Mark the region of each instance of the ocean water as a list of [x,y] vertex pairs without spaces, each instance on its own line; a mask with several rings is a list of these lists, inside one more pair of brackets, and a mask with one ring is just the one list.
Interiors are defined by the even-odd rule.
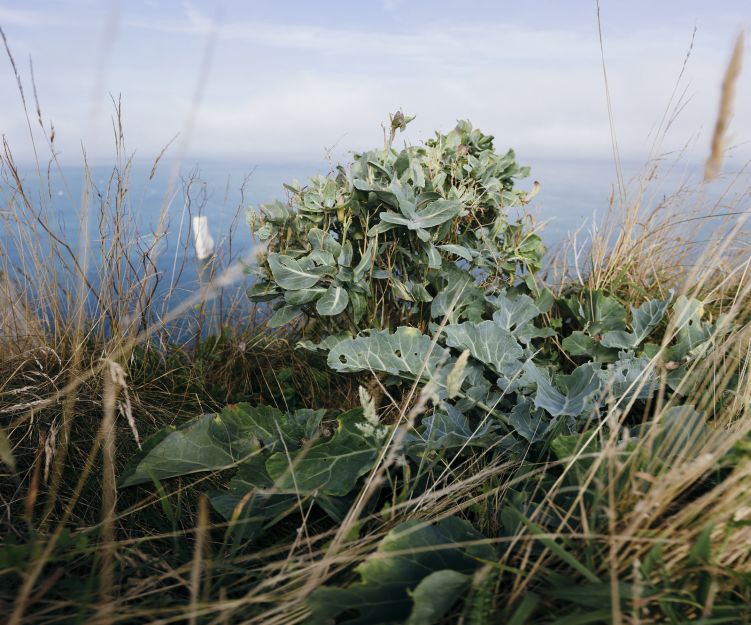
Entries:
[[[245,255],[251,250],[252,242],[245,218],[246,211],[270,200],[287,198],[283,183],[297,180],[301,182],[314,175],[327,173],[332,166],[328,163],[253,163],[205,161],[197,164],[185,163],[178,168],[174,163],[163,162],[151,177],[151,163],[136,163],[128,178],[127,211],[132,217],[131,244],[142,250],[150,246],[159,230],[160,214],[167,215],[158,243],[151,256],[159,276],[157,294],[177,288],[171,302],[176,305],[186,294],[194,293],[202,278],[202,264],[194,256],[189,226],[191,215],[205,215],[223,264]],[[577,230],[581,230],[578,240],[582,242],[592,222],[605,216],[615,188],[615,166],[607,160],[526,158],[519,161],[532,166],[531,176],[516,183],[518,188],[531,189],[534,180],[541,183],[540,191],[528,208],[537,221],[543,224],[542,237],[550,250]],[[77,255],[81,253],[82,212],[85,184],[83,169],[78,166],[40,172],[32,168],[23,169],[22,176],[32,206],[44,208],[54,235],[67,242]],[[101,206],[112,207],[114,192],[113,165],[97,165],[90,170],[88,240],[94,243],[89,258],[89,280],[95,284],[99,278],[100,257],[97,243],[109,236],[98,220]],[[15,244],[18,225],[12,216],[20,201],[13,185],[6,179],[0,181],[0,243],[12,266],[22,265],[26,251]],[[691,172],[684,168],[672,172],[660,182],[670,194]],[[639,163],[625,163],[624,179],[631,179],[640,170]],[[41,248],[50,243],[47,235],[37,227]],[[183,266],[178,262],[187,248],[187,261]],[[653,196],[659,201],[660,191]]]

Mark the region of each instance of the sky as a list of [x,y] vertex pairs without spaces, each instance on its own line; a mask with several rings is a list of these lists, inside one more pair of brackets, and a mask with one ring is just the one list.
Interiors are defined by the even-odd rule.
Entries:
[[[44,153],[38,131],[30,70],[30,59],[44,124],[55,126],[55,147],[66,164],[80,162],[83,148],[93,162],[113,159],[112,98],[121,97],[127,149],[141,159],[152,159],[177,134],[168,155],[194,159],[231,160],[249,164],[343,160],[351,152],[382,144],[381,123],[397,108],[417,117],[400,140],[415,142],[466,118],[497,138],[498,148],[514,147],[521,160],[610,158],[612,147],[595,0],[462,0],[318,0],[314,1],[194,0],[0,0],[0,22],[20,73],[38,149]],[[685,149],[691,158],[704,158],[718,108],[720,84],[737,33],[751,23],[751,3],[747,0],[600,0],[604,55],[616,137],[622,158],[639,160]],[[0,59],[0,127],[18,162],[31,162],[35,154],[11,65],[6,58]],[[751,158],[751,41],[746,47],[730,133],[733,159]],[[662,118],[671,105],[681,109],[664,136]]]

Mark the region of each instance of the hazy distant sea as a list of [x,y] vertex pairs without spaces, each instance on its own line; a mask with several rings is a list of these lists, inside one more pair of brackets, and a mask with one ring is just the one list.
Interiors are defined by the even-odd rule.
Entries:
[[[236,227],[232,237],[232,255],[244,254],[250,250],[251,240],[245,220],[245,210],[276,198],[284,200],[287,195],[282,183],[296,180],[303,182],[312,175],[327,173],[330,167],[328,163],[263,164],[209,161],[198,164],[185,163],[181,166],[172,191],[168,193],[173,166],[170,162],[161,163],[154,178],[149,180],[151,163],[136,164],[130,176],[128,196],[131,210],[136,217],[138,233],[146,243],[156,230],[161,209],[167,203],[169,219],[167,234],[160,247],[156,268],[164,275],[162,285],[170,284],[176,251],[187,236],[189,225],[185,184],[192,177],[196,178],[190,188],[190,207],[194,215],[199,212],[207,216],[211,233],[219,245],[226,245],[233,223]],[[543,237],[549,248],[553,248],[563,239],[583,225],[587,228],[595,216],[601,218],[606,214],[615,180],[615,167],[607,160],[558,159],[532,158],[519,159],[532,167],[531,177],[518,181],[517,188],[530,189],[534,180],[540,181],[541,189],[529,208],[538,220],[545,222]],[[59,172],[52,171],[50,183],[40,187],[38,173],[33,169],[24,169],[25,183],[36,201],[47,204],[57,234],[77,249],[80,224],[83,170],[77,167],[65,167]],[[9,245],[8,234],[11,225],[7,212],[12,190],[0,180],[0,242],[13,260],[17,262],[22,252]],[[92,169],[91,177],[98,192],[105,194],[113,166],[99,165]],[[181,277],[181,292],[191,292],[196,285],[198,263],[191,259]],[[93,195],[89,225],[90,240],[98,236],[99,229],[96,219],[98,197]],[[678,172],[665,182],[666,192],[676,187],[682,174]],[[624,168],[627,179],[638,171],[638,164],[626,164]]]

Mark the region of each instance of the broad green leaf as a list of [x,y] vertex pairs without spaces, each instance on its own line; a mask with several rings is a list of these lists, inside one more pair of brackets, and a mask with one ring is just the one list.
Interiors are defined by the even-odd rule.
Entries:
[[315,267],[322,266],[326,267],[330,270],[328,273],[333,274],[335,270],[334,267],[336,263],[335,256],[329,251],[322,249],[315,249],[305,256],[299,259],[300,264],[304,268],[311,266]]
[[536,318],[541,313],[530,296],[522,294],[512,298],[504,293],[502,293],[496,296],[487,298],[488,300],[496,309],[493,315],[493,320],[504,329],[511,332]]
[[260,206],[260,213],[270,222],[279,225],[283,224],[294,215],[289,206],[275,199],[272,203],[266,204]]
[[373,258],[375,244],[369,244],[366,248],[360,260],[354,270],[354,281],[356,282],[361,279],[368,271],[370,269]]
[[448,369],[453,361],[446,350],[437,345],[433,346],[432,338],[420,333],[416,328],[406,327],[399,327],[393,335],[386,331],[373,332],[369,335],[339,342],[329,353],[328,363],[331,368],[339,372],[379,371],[395,374],[406,374],[414,378],[422,371],[422,378],[426,379],[436,372],[443,363]]
[[302,311],[299,307],[290,305],[284,305],[275,310],[274,314],[270,317],[267,323],[268,327],[274,329],[283,326],[287,324],[300,315]]
[[632,358],[618,359],[605,370],[599,372],[604,389],[617,399],[623,399],[627,401],[633,398],[640,399],[646,399],[652,396],[659,386],[657,376],[649,358]]
[[502,370],[505,364],[517,360],[523,356],[522,349],[512,334],[493,321],[485,321],[476,324],[469,322],[447,325],[444,329],[447,345],[461,350],[469,349],[472,356],[481,362],[494,368],[497,372]]
[[426,252],[428,260],[428,267],[432,269],[439,269],[442,264],[442,259],[438,250],[432,243],[427,243],[422,247]]
[[450,254],[458,256],[466,261],[471,262],[473,258],[472,251],[468,248],[461,245],[451,244],[444,244],[436,246],[440,249]]
[[275,284],[263,281],[259,281],[247,290],[248,297],[251,301],[258,302],[269,301],[279,297],[281,293]]
[[571,356],[585,357],[600,362],[612,362],[617,359],[618,353],[617,349],[603,347],[600,343],[590,336],[581,331],[576,331],[562,341],[562,348]]
[[435,409],[432,415],[424,418],[421,426],[419,435],[413,435],[412,439],[418,448],[435,449],[454,449],[466,447],[476,447],[487,448],[498,444],[502,436],[497,433],[500,425],[487,418],[475,428],[470,425],[466,416],[450,404],[442,403],[440,407]]
[[534,397],[535,407],[544,409],[553,416],[578,416],[590,409],[593,397],[600,389],[601,384],[599,374],[599,369],[590,363],[580,366],[569,375],[556,375],[556,381],[564,391],[558,390],[551,382],[546,372],[530,362],[525,365],[526,372],[537,383],[537,390]]
[[325,411],[299,410],[290,414],[284,414],[272,407],[241,403],[228,406],[218,415],[203,415],[192,420],[179,428],[156,435],[158,443],[152,446],[147,441],[148,453],[137,459],[121,479],[122,487],[130,485],[200,472],[224,470],[252,460],[260,454],[262,449],[273,450],[278,447],[298,449],[302,438],[314,438]]
[[644,303],[638,308],[632,308],[632,332],[618,331],[609,331],[604,334],[601,343],[605,347],[624,349],[635,349],[644,341],[663,318],[670,302],[670,298],[664,301],[651,300]]
[[526,399],[520,399],[512,409],[509,415],[509,423],[519,435],[530,443],[533,443],[544,440],[546,434],[551,421],[544,416],[542,410],[534,408],[531,402]]
[[[460,202],[455,200],[439,199],[416,211],[415,215],[411,217],[402,215],[388,211],[384,212],[379,215],[381,221],[390,224],[405,226],[410,230],[418,231],[418,236],[422,230],[439,225],[454,218],[463,212],[462,206]],[[424,235],[420,237],[424,240],[430,239],[425,239]]]
[[[451,516],[434,525],[411,521],[398,525],[383,540],[374,555],[356,568],[362,580],[345,588],[325,587],[314,591],[307,601],[313,612],[311,623],[318,625],[335,622],[350,625],[371,625],[403,622],[415,613],[415,623],[425,623],[420,618],[428,613],[422,603],[426,590],[440,586],[453,595],[457,590],[459,579],[455,576],[442,576],[426,584],[414,600],[414,593],[419,584],[434,572],[446,570],[469,576],[486,561],[492,561],[496,556],[491,546],[481,544],[465,548],[453,546],[458,543],[482,540],[482,536],[467,522]],[[443,608],[447,602],[440,601]]]
[[581,321],[590,335],[595,335],[610,331],[622,331],[626,329],[626,310],[616,299],[607,296],[599,290],[584,294],[578,310]]
[[411,594],[414,605],[405,625],[431,625],[439,620],[454,604],[461,595],[471,585],[471,579],[469,575],[448,569],[444,569],[430,574],[421,581]]
[[335,345],[344,340],[352,340],[352,334],[348,332],[341,332],[336,334],[327,336],[318,343],[314,343],[310,340],[306,339],[302,340],[297,343],[296,347],[312,351],[328,351],[334,347]]
[[330,440],[322,441],[293,453],[281,451],[270,456],[266,463],[266,468],[277,490],[281,492],[300,493],[320,492],[327,495],[342,496],[350,492],[354,487],[359,477],[368,471],[374,464],[380,444],[365,434],[359,426],[365,423],[361,409],[357,408],[342,415],[339,419],[339,429]]
[[494,297],[486,298],[496,309],[493,315],[493,320],[503,328],[513,334],[518,340],[527,345],[535,338],[542,338],[555,335],[555,331],[550,328],[538,328],[531,322],[541,314],[533,299],[527,295],[523,294],[512,297],[502,293]]
[[284,298],[287,303],[293,306],[299,306],[310,303],[321,297],[322,294],[326,292],[326,289],[322,288],[312,288],[308,289],[303,289],[295,291],[285,291]]
[[271,253],[268,257],[269,266],[276,281],[281,287],[287,290],[298,290],[312,288],[329,270],[325,267],[308,266],[305,269],[299,261],[288,256],[275,253]]
[[316,304],[316,309],[319,314],[323,316],[332,316],[337,315],[345,310],[349,302],[349,296],[346,290],[342,286],[332,284],[320,298]]
[[338,265],[341,267],[350,267],[353,259],[353,249],[352,245],[350,241],[346,241],[342,246],[341,251],[337,259]]
[[334,238],[331,234],[322,230],[317,228],[313,228],[308,233],[308,240],[314,250],[323,250],[329,253],[334,257],[338,257],[342,251],[342,247]]
[[464,212],[460,201],[455,200],[439,199],[416,211],[418,216],[415,220],[416,225],[421,228],[427,228],[437,226],[458,216]]
[[486,306],[484,290],[475,284],[471,274],[461,270],[452,263],[446,263],[442,266],[441,273],[447,284],[433,299],[431,305],[431,317],[441,319],[448,314],[450,323],[455,323],[465,318],[473,322],[480,322]]
[[695,299],[689,299],[681,295],[676,301],[673,309],[675,316],[673,323],[676,331],[675,344],[668,348],[665,358],[671,361],[681,361],[689,357],[695,350],[709,341],[715,333],[715,327],[711,324],[701,322],[704,310],[702,302]]
[[260,452],[257,440],[227,423],[218,415],[208,415],[198,417],[170,433],[128,472],[127,477],[121,483],[122,487],[200,472],[221,470],[230,468]]

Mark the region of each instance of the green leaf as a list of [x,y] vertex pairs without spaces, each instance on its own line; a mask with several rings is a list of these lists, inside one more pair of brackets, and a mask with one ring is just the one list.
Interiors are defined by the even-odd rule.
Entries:
[[512,334],[493,321],[484,321],[477,324],[469,322],[447,325],[444,329],[447,345],[461,350],[469,349],[472,356],[481,362],[494,368],[496,372],[500,372],[506,364],[517,360],[523,356],[523,350]]
[[361,409],[357,408],[342,415],[339,419],[339,429],[330,440],[319,442],[293,453],[281,451],[270,456],[266,463],[266,468],[278,492],[303,493],[320,492],[327,495],[342,496],[350,492],[354,487],[359,477],[371,468],[377,456],[379,445],[377,441],[366,435],[360,427],[365,422]]
[[442,259],[436,247],[431,243],[425,243],[423,247],[426,253],[428,260],[428,267],[432,269],[437,269],[441,267],[442,263]]
[[277,328],[285,325],[300,315],[302,311],[299,307],[290,305],[283,305],[275,311],[268,321],[267,324],[269,328]]
[[278,225],[282,225],[294,215],[289,206],[275,199],[272,203],[266,204],[260,206],[260,211],[267,221]]
[[312,228],[308,233],[308,240],[314,250],[323,250],[329,253],[334,257],[339,256],[342,251],[342,247],[334,238],[331,234],[320,229],[316,228]]
[[252,301],[257,302],[269,301],[277,298],[281,293],[275,285],[268,282],[263,281],[258,282],[248,289],[247,294],[248,298]]
[[537,389],[534,399],[535,407],[544,409],[553,416],[578,416],[587,411],[591,408],[593,395],[599,391],[601,384],[599,374],[599,370],[595,365],[588,363],[577,368],[569,375],[556,375],[556,381],[565,392],[562,392],[553,386],[547,374],[533,363],[525,363],[525,371],[537,385]]
[[353,273],[355,282],[361,280],[362,278],[370,268],[373,259],[373,255],[375,244],[370,244],[365,249],[360,260],[355,268]]
[[284,294],[284,298],[287,303],[293,306],[299,306],[313,302],[326,292],[326,289],[322,288],[312,288],[310,289],[303,289],[295,291],[286,291]]
[[618,331],[610,331],[605,333],[601,342],[602,346],[623,349],[635,349],[644,341],[663,318],[670,302],[670,298],[664,301],[652,300],[646,302],[636,309],[632,307],[632,332]]
[[409,440],[414,441],[418,449],[424,448],[433,450],[472,447],[488,448],[498,444],[500,438],[497,433],[500,425],[487,418],[476,428],[471,427],[466,416],[450,404],[442,403],[440,407],[436,409],[432,415],[424,418],[422,423],[420,436],[414,436]]
[[530,443],[533,443],[544,440],[546,434],[551,423],[549,419],[545,418],[541,409],[534,410],[532,403],[526,399],[520,399],[512,409],[509,415],[509,425],[514,428],[519,435]]
[[538,328],[531,322],[540,315],[540,311],[532,298],[524,294],[511,297],[502,293],[494,297],[486,298],[496,309],[493,315],[493,321],[513,334],[521,342],[528,345],[533,338],[541,338],[555,335],[555,331],[550,328]]
[[594,291],[583,296],[584,301],[579,306],[580,319],[590,335],[595,335],[610,331],[622,331],[626,329],[626,310],[616,299],[607,296],[600,291]]
[[618,353],[618,349],[607,348],[603,347],[600,343],[590,336],[581,331],[576,331],[562,341],[562,348],[571,356],[585,357],[600,362],[613,362],[617,357]]
[[422,334],[416,328],[406,327],[399,327],[393,335],[387,331],[373,332],[369,335],[339,342],[329,353],[328,363],[331,368],[340,372],[379,371],[395,374],[407,374],[413,378],[422,372],[422,378],[427,379],[444,363],[450,369],[450,361],[447,351],[438,345],[434,346],[431,338]]
[[260,452],[257,441],[235,428],[232,421],[224,421],[220,415],[208,414],[194,419],[168,434],[127,474],[127,478],[121,481],[121,487],[200,472],[228,469]]
[[462,203],[456,200],[439,199],[429,204],[424,208],[418,210],[415,222],[419,228],[424,228],[433,227],[446,222],[463,213]]
[[466,261],[471,262],[473,258],[472,253],[470,249],[461,245],[451,244],[444,244],[436,246],[440,249],[454,255],[458,256]]
[[272,407],[241,403],[228,406],[218,415],[202,415],[174,430],[155,434],[157,442],[154,446],[147,442],[148,453],[138,457],[135,462],[121,478],[121,485],[126,486],[200,472],[224,470],[255,459],[263,449],[272,450],[282,446],[293,450],[299,448],[300,439],[314,437],[325,411],[299,410],[290,414],[284,414]]
[[614,398],[628,400],[632,398],[641,399],[646,399],[652,396],[657,390],[659,386],[659,381],[649,358],[626,358],[618,360],[611,365],[604,371],[599,371],[603,386]]
[[[461,214],[463,211],[461,202],[455,200],[439,199],[416,211],[414,216],[406,216],[388,211],[384,212],[379,215],[381,221],[390,224],[405,226],[410,230],[419,231],[442,224]],[[430,239],[425,239],[424,235],[420,237],[424,240]]]
[[405,625],[430,625],[437,622],[453,605],[461,595],[470,586],[471,576],[449,569],[445,569],[430,574],[421,581],[411,594],[414,605]]
[[503,293],[493,297],[489,297],[488,300],[496,309],[493,315],[493,320],[504,329],[512,332],[517,328],[522,326],[536,318],[541,313],[530,296],[522,294],[512,298]]
[[318,267],[310,265],[304,268],[300,262],[290,257],[275,253],[271,253],[268,257],[269,267],[278,285],[287,290],[296,290],[307,289],[314,286],[329,270],[327,267]]
[[352,245],[350,241],[346,241],[342,246],[341,251],[338,257],[337,262],[340,267],[350,267],[353,259],[353,249]]
[[343,287],[336,285],[331,285],[316,303],[316,309],[319,314],[323,316],[332,316],[337,315],[345,310],[349,302],[349,296],[347,292]]
[[[448,314],[450,323],[455,323],[466,317],[471,322],[478,322],[482,320],[482,316],[485,310],[485,297],[484,290],[475,284],[472,276],[451,263],[444,263],[441,269],[442,278],[446,281],[446,285],[434,298],[431,304],[431,317],[441,319]],[[455,306],[451,308],[452,302]]]
[[[456,592],[459,580],[456,575],[438,577],[427,583],[415,598],[416,589],[420,583],[434,572],[446,570],[469,576],[486,561],[491,561],[497,556],[490,545],[476,545],[466,548],[452,546],[458,543],[482,540],[482,536],[467,522],[450,516],[434,525],[411,521],[398,525],[383,540],[374,555],[356,568],[362,580],[345,588],[325,587],[314,591],[307,601],[313,612],[311,623],[321,625],[334,622],[350,625],[371,625],[403,622],[415,612],[416,623],[427,622],[419,619],[429,615],[423,601],[428,589],[444,588],[449,595],[447,599]],[[448,601],[441,601],[438,607],[443,608]]]

